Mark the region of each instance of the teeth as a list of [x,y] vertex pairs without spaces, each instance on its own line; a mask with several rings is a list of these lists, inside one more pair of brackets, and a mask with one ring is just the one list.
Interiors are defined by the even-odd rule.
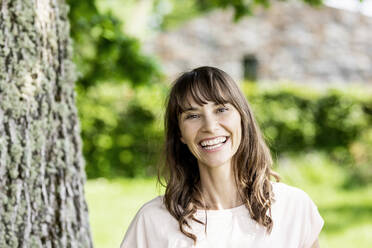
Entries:
[[218,138],[211,140],[209,140],[201,142],[201,144],[203,147],[206,146],[210,146],[218,144],[226,141],[226,137],[218,137]]
[[212,146],[203,147],[203,149],[205,149],[209,150],[219,147],[223,145],[224,144],[220,143]]

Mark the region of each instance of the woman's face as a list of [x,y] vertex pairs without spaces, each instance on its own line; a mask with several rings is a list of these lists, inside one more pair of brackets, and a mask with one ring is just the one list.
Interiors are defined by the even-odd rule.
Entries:
[[207,104],[200,106],[191,99],[190,100],[191,107],[179,116],[179,126],[181,133],[181,141],[188,146],[189,149],[198,161],[199,166],[216,167],[224,165],[231,165],[231,160],[239,147],[241,140],[241,118],[239,113],[235,107],[231,104],[219,105],[213,102],[207,102]]

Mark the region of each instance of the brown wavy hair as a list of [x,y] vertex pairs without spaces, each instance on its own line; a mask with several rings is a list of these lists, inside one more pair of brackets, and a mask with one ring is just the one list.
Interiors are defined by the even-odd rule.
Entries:
[[239,111],[241,118],[242,135],[239,147],[233,158],[233,169],[235,181],[241,198],[253,219],[265,227],[270,234],[273,224],[271,216],[271,207],[274,200],[270,177],[274,176],[278,182],[280,176],[271,170],[272,160],[270,152],[263,138],[246,98],[231,77],[223,71],[217,68],[204,66],[182,74],[173,84],[167,99],[166,110],[164,122],[165,132],[164,162],[159,170],[158,179],[160,184],[166,187],[164,198],[164,203],[168,211],[179,223],[180,231],[196,243],[197,237],[191,232],[186,231],[185,227],[191,228],[189,221],[193,220],[206,226],[207,221],[203,222],[193,217],[198,208],[207,209],[200,187],[200,177],[197,160],[185,144],[181,142],[178,118],[188,105],[187,99],[191,96],[197,104],[202,105],[210,101],[220,104],[230,103]]

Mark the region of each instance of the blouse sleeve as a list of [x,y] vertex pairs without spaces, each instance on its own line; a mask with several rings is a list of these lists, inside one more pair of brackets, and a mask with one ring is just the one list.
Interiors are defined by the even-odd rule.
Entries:
[[320,215],[316,205],[314,203],[309,196],[305,193],[304,196],[305,197],[304,202],[304,214],[303,218],[305,223],[303,223],[305,228],[304,229],[303,237],[304,239],[303,248],[310,248],[316,240],[317,239],[322,228],[324,224],[324,220],[323,219]]
[[169,222],[173,221],[171,216],[163,206],[162,203],[162,197],[159,196],[148,202],[143,205],[137,213],[130,225],[125,235],[120,247],[123,248],[137,248],[168,247],[168,232]]
[[120,248],[145,248],[149,247],[148,244],[146,232],[147,232],[144,217],[141,212],[142,211],[139,211],[134,218],[131,223],[127,231],[121,244]]

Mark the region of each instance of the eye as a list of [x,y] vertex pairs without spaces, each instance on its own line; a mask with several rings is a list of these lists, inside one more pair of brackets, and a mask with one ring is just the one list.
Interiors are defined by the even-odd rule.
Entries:
[[227,107],[220,107],[222,108],[218,108],[217,111],[218,112],[225,112],[229,110]]
[[185,119],[195,119],[199,117],[197,114],[190,114],[186,115]]

